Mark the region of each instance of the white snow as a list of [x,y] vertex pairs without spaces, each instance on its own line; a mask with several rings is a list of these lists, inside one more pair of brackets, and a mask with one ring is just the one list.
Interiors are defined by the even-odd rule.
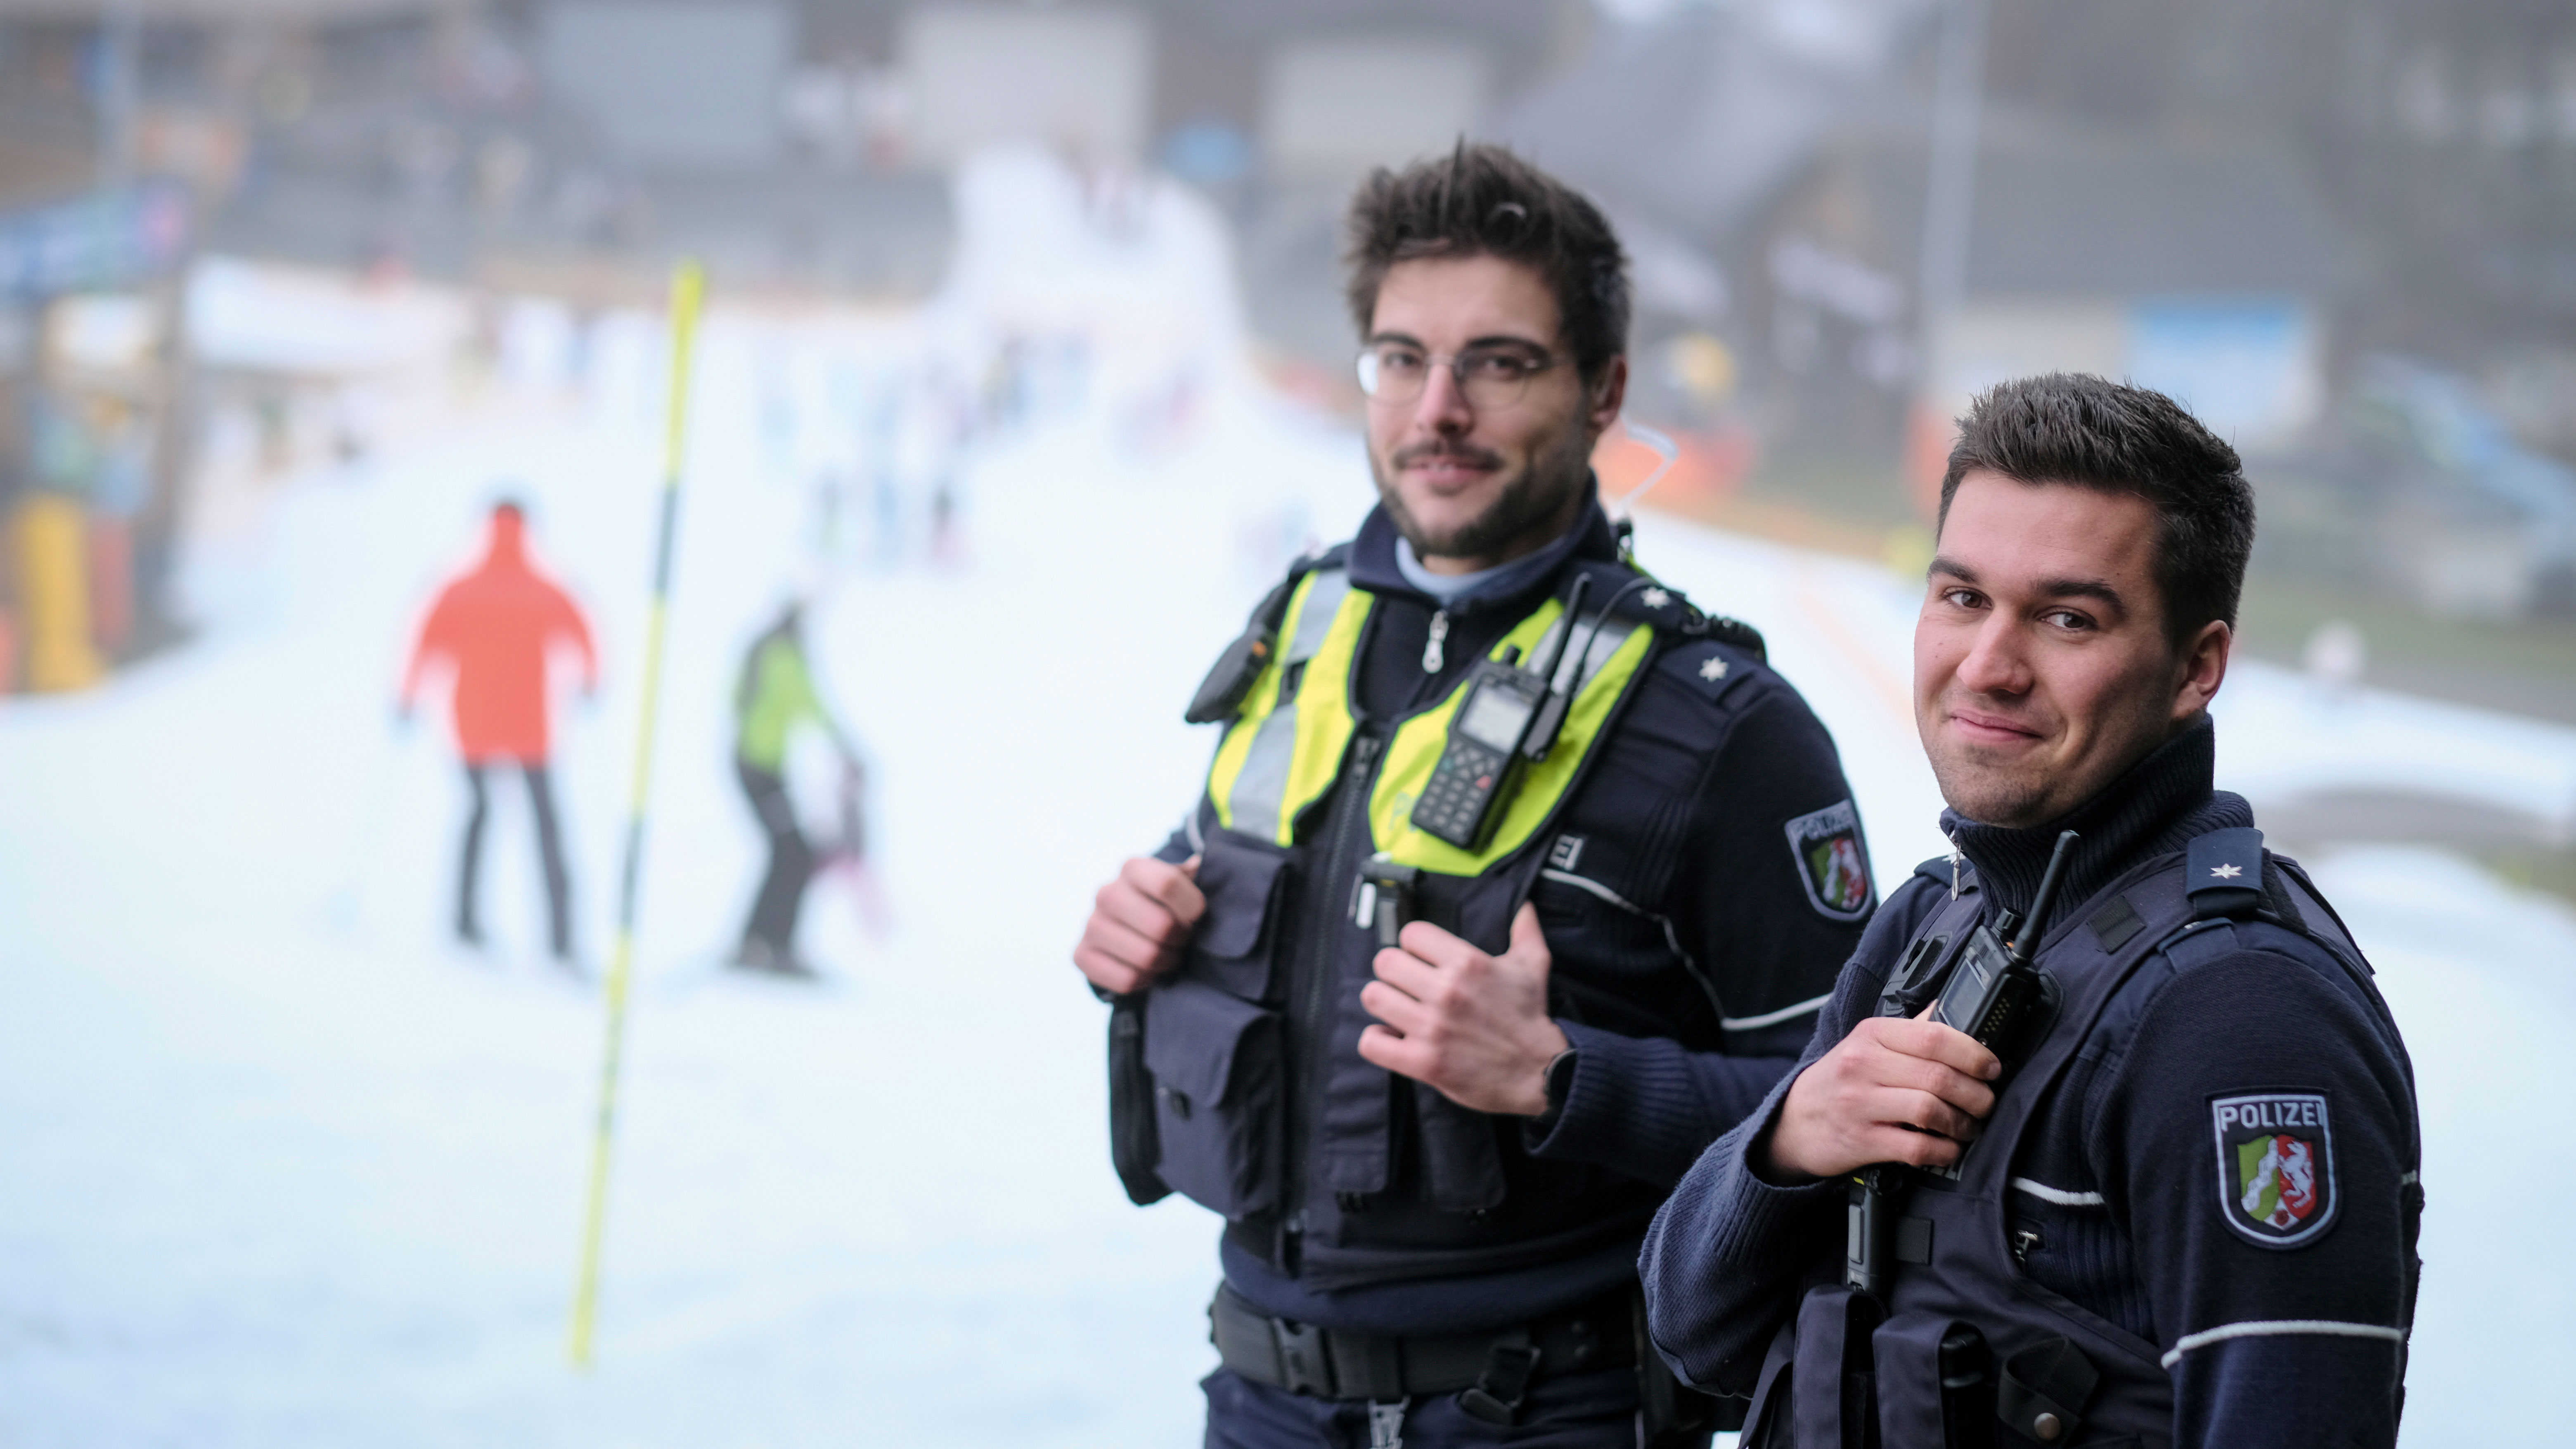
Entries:
[[[806,479],[860,455],[846,387],[952,368],[1002,312],[964,284],[923,315],[795,319],[723,309],[711,320],[687,480],[596,1369],[571,1371],[563,1350],[602,1025],[597,995],[550,972],[523,798],[503,780],[485,864],[490,958],[443,945],[463,791],[437,727],[392,732],[390,694],[411,623],[435,582],[470,556],[482,508],[504,486],[530,499],[537,549],[593,611],[608,667],[602,699],[564,712],[557,758],[586,960],[605,963],[631,754],[657,476],[658,331],[635,316],[601,330],[587,392],[565,389],[557,318],[529,312],[497,393],[347,474],[319,469],[256,494],[256,521],[205,541],[189,562],[204,638],[82,697],[0,701],[0,1441],[12,1445],[1139,1445],[1195,1442],[1215,1224],[1183,1201],[1132,1209],[1106,1166],[1099,1011],[1064,959],[1098,880],[1169,827],[1193,795],[1211,738],[1178,722],[1198,674],[1296,543],[1346,533],[1371,496],[1355,442],[1260,395],[1220,326],[1103,336],[1064,407],[969,454],[962,562],[921,559],[921,476],[904,479],[904,562],[820,531]],[[2576,1164],[2576,1127],[2551,1110],[2554,1032],[2576,993],[2576,915],[2445,855],[2378,848],[2328,856],[2319,871],[2381,970],[2421,1074],[2430,1198],[2409,1443],[2533,1441],[2551,1421],[2551,1370],[2576,1350],[2576,1284],[2548,1235]],[[736,655],[797,576],[826,579],[817,654],[874,766],[875,852],[897,926],[877,943],[834,885],[816,887],[805,941],[833,978],[818,990],[739,981],[716,971],[760,870],[759,840],[725,765]],[[1647,516],[1640,559],[1706,606],[1753,620],[1840,740],[1883,884],[1944,847],[1906,704],[1913,587],[1880,570]],[[2262,799],[2358,780],[2566,812],[2576,732],[2373,694],[2323,719],[2287,677],[2241,664],[2221,705],[2224,782]],[[1168,243],[1184,301],[1214,285],[1204,216],[1151,197],[1089,296],[1122,298]],[[1061,236],[1076,193],[993,203],[1032,237]],[[1202,396],[1142,434],[1135,415],[1185,375]]]
[[187,301],[187,327],[191,348],[205,364],[299,375],[378,371],[442,361],[471,324],[467,309],[453,293],[397,281],[371,282],[278,265],[215,256],[199,264],[191,275]]
[[[2576,912],[2561,901],[2511,889],[2465,860],[2428,850],[2375,847],[2331,855],[2318,871],[2319,882],[2369,952],[2414,1062],[2425,1141],[2423,1176],[2428,1198],[2421,1251],[2425,1264],[2411,1353],[2405,1439],[2410,1445],[2551,1443],[2564,1433],[2565,1407],[2553,1387],[2576,1348],[2576,1272],[2550,1249],[2547,1225],[2576,1186],[2576,1132],[2552,1106],[2566,1049],[2556,1029],[2576,1006]],[[2527,1219],[2511,1205],[2534,1204]]]

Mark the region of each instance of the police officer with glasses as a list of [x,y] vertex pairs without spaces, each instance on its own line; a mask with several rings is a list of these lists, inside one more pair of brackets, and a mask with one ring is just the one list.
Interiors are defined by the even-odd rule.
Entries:
[[1760,1102],[1786,1068],[1874,904],[1857,818],[1830,738],[1745,626],[1706,615],[1636,568],[1597,498],[1588,456],[1622,406],[1629,290],[1619,243],[1591,203],[1500,148],[1462,145],[1451,155],[1369,179],[1351,207],[1350,291],[1377,504],[1351,542],[1297,564],[1210,673],[1189,717],[1222,725],[1202,797],[1160,852],[1128,861],[1099,895],[1074,960],[1112,1010],[1113,1157],[1129,1194],[1142,1203],[1176,1190],[1223,1215],[1222,1283],[1209,1313],[1221,1366],[1204,1381],[1209,1446],[1704,1445],[1714,1419],[1640,1344],[1635,1252],[1656,1205],[1703,1148]]
[[1745,1446],[2392,1444],[2418,1278],[2419,1134],[2407,1054],[2361,953],[2303,870],[2266,849],[2245,800],[2214,788],[2211,701],[2224,681],[2255,512],[2236,454],[2162,394],[2058,373],[2006,383],[1975,400],[1946,470],[1938,543],[1915,636],[1915,711],[1955,847],[1892,893],[1842,974],[1796,1070],[1694,1165],[1652,1227],[1641,1263],[1654,1342],[1683,1379],[1752,1400]]

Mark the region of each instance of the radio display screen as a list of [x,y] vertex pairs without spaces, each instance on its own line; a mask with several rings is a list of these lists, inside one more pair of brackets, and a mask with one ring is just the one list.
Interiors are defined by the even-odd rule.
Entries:
[[1517,746],[1521,732],[1534,710],[1534,703],[1510,689],[1490,686],[1477,689],[1465,706],[1460,728],[1465,735],[1496,750],[1508,752]]

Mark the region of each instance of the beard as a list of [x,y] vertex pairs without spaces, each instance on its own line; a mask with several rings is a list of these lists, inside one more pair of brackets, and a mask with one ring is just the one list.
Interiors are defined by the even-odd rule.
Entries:
[[1534,454],[1518,476],[1509,477],[1485,510],[1446,530],[1432,531],[1408,509],[1393,479],[1404,467],[1427,458],[1450,457],[1484,468],[1499,468],[1504,460],[1494,451],[1449,441],[1415,444],[1398,450],[1383,464],[1372,454],[1371,467],[1382,504],[1397,531],[1421,557],[1489,557],[1544,526],[1559,520],[1589,478],[1590,444],[1579,427],[1570,427]]
[[1921,731],[1925,753],[1945,802],[1960,815],[1978,823],[2011,829],[2029,829],[2057,820],[2091,799],[2174,733],[2162,700],[2154,690],[2160,673],[2135,680],[2123,699],[2107,708],[2093,747],[2080,759],[2031,759],[1955,739],[1938,730]]
[[1944,742],[1925,751],[1944,802],[1963,818],[2008,829],[2028,828],[2044,823],[2056,813],[2051,808],[2060,783],[2043,771],[1990,763],[1976,746],[1959,746]]

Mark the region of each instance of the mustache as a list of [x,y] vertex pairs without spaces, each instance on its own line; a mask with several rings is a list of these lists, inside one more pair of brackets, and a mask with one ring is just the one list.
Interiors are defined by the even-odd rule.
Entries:
[[1447,459],[1482,468],[1500,468],[1503,463],[1501,456],[1493,451],[1451,441],[1434,441],[1406,446],[1395,451],[1391,457],[1392,466],[1399,470],[1429,459]]

